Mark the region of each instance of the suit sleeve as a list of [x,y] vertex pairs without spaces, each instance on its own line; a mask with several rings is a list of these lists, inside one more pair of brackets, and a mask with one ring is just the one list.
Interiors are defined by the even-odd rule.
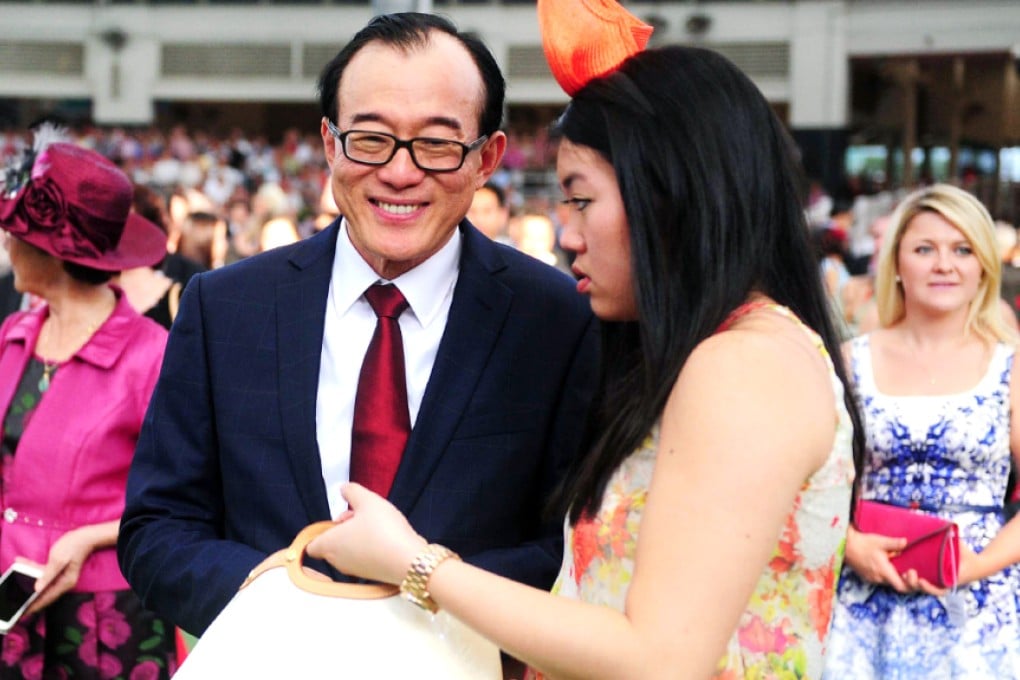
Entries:
[[125,512],[122,519],[117,549],[120,566],[128,582],[147,607],[191,633],[200,635],[235,593],[249,571],[267,556],[245,545],[224,539],[224,508],[206,335],[202,306],[202,275],[191,281],[182,298],[180,310],[167,345],[161,372],[144,420],[127,484]]
[[593,316],[588,316],[588,322],[579,334],[572,361],[565,375],[548,435],[545,439],[542,468],[539,482],[533,492],[532,504],[535,510],[534,538],[515,547],[486,551],[469,556],[464,559],[477,566],[537,588],[550,589],[561,566],[563,550],[563,516],[548,516],[546,505],[574,462],[574,458],[582,453],[579,449],[587,421],[589,408],[597,386],[599,340],[598,324]]

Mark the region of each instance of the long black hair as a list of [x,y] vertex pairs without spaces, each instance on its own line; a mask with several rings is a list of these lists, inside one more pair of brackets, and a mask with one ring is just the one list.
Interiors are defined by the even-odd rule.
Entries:
[[727,315],[757,290],[790,309],[821,337],[845,389],[845,403],[854,425],[854,457],[859,479],[864,447],[862,427],[809,237],[798,190],[800,175],[792,141],[755,85],[724,57],[705,49],[673,46],[644,51],[628,59],[615,74],[593,80],[578,92],[555,127],[564,139],[596,150],[613,166],[627,214],[638,321],[603,323],[602,383],[581,458],[558,499],[560,507],[569,506],[572,521],[597,509],[611,474],[647,435],[658,418],[682,368],[696,346],[716,331]]

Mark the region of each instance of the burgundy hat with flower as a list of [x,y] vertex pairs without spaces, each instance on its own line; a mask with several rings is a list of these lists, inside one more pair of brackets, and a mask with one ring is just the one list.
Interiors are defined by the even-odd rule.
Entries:
[[40,143],[40,138],[52,133],[47,131],[37,137],[36,144],[19,164],[6,170],[0,197],[0,227],[15,237],[62,260],[106,271],[117,271],[156,264],[166,256],[166,234],[156,225],[132,211],[133,187],[127,176],[111,162],[100,154],[67,142]]

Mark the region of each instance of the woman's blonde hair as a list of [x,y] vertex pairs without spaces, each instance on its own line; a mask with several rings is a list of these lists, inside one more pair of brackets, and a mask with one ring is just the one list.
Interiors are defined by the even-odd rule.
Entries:
[[988,341],[1016,342],[1016,336],[1003,320],[1000,304],[1001,263],[993,220],[984,205],[972,194],[948,184],[936,184],[911,193],[903,199],[892,216],[890,230],[885,238],[878,262],[875,289],[875,298],[881,326],[888,327],[902,319],[905,313],[903,290],[897,280],[897,256],[904,233],[914,217],[923,212],[937,213],[960,231],[970,244],[982,268],[983,274],[976,294],[970,305],[965,328]]

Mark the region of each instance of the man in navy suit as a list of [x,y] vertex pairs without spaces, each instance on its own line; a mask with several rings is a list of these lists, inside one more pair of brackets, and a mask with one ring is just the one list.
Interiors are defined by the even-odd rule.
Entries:
[[376,17],[326,66],[320,79],[323,142],[334,196],[343,217],[313,238],[195,277],[185,292],[139,443],[129,482],[118,548],[123,573],[146,605],[191,633],[200,634],[237,590],[249,571],[311,523],[335,517],[346,509],[338,491],[349,475],[351,432],[358,375],[377,319],[362,294],[372,283],[394,282],[410,304],[399,320],[405,354],[411,432],[388,497],[423,535],[456,550],[468,561],[534,586],[549,587],[560,563],[562,543],[560,522],[543,514],[545,503],[576,453],[596,377],[597,325],[570,277],[483,236],[464,219],[474,194],[497,168],[507,145],[501,123],[504,83],[496,63],[483,44],[435,15],[404,14]]

